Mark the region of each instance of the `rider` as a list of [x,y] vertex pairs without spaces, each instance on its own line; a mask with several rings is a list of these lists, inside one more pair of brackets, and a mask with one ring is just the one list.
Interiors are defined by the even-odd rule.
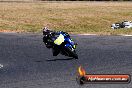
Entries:
[[70,36],[67,32],[59,31],[54,31],[50,30],[46,27],[44,27],[43,32],[44,37],[43,35],[43,41],[45,44],[47,48],[52,48],[54,43],[52,39],[53,39],[55,35],[58,35],[62,33],[64,36],[65,37],[70,37]]

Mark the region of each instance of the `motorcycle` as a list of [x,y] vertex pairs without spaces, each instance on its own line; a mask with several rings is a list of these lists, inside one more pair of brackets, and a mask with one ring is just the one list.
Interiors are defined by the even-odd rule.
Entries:
[[[62,32],[60,32],[51,37],[52,44],[52,48],[53,56],[57,56],[59,53],[66,56],[72,57],[76,59],[78,59],[78,56],[75,50],[76,49],[76,45],[78,44],[74,43],[74,41],[70,38],[71,37],[66,34],[67,33]],[[52,34],[51,32],[50,34]]]

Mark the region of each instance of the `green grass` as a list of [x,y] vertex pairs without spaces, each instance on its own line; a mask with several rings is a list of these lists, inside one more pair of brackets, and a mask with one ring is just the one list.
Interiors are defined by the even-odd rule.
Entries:
[[128,2],[81,2],[74,2],[68,3],[64,2],[58,3],[57,2],[51,3],[50,2],[44,3],[39,2],[29,3],[17,3],[13,2],[11,3],[4,2],[0,3],[0,31],[6,30],[7,31],[26,32],[31,32],[38,33],[42,32],[42,28],[45,26],[55,30],[61,30],[66,31],[70,33],[88,33],[104,35],[108,35],[127,34],[132,34],[132,29],[126,29],[112,30],[110,27],[112,23],[119,22],[126,20],[132,20],[132,3]]

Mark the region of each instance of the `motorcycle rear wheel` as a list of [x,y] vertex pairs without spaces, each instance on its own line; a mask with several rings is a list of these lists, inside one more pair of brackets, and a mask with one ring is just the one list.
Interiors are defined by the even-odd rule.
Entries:
[[56,47],[52,48],[52,50],[53,56],[57,56],[60,52],[60,50]]

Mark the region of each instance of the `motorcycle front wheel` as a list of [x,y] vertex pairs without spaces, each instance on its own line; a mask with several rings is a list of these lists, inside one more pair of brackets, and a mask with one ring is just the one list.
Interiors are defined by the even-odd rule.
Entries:
[[65,49],[64,49],[67,55],[67,56],[72,57],[76,59],[78,59],[78,56],[75,50],[72,51],[69,47],[65,47]]

